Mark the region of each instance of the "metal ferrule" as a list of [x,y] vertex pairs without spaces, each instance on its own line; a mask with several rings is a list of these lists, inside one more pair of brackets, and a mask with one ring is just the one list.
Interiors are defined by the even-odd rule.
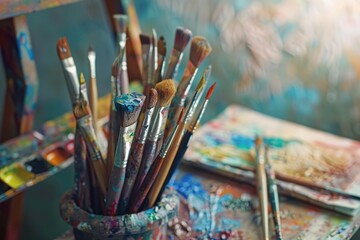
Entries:
[[165,74],[164,79],[170,79],[175,77],[178,71],[179,66],[182,58],[183,56],[183,52],[179,51],[175,49],[173,49],[169,61],[168,67]]
[[112,76],[111,77],[111,87],[112,101],[117,95],[117,88],[116,81],[116,77]]
[[120,49],[124,49],[126,45],[126,33],[124,32],[120,33],[118,33],[118,36]]
[[275,173],[272,168],[270,164],[266,163],[265,166],[265,168],[267,176],[268,184],[271,185],[276,185],[275,180]]
[[152,60],[151,64],[152,62],[152,73],[153,71],[152,78],[152,85],[155,85],[157,80],[158,63],[158,58],[157,49],[158,49],[156,45],[153,48]]
[[155,118],[152,125],[151,124],[150,130],[148,134],[147,139],[154,142],[157,141],[160,135],[161,129],[164,122],[166,122],[167,113],[165,117],[163,112],[165,108],[166,107],[159,107],[157,111],[155,113]]
[[178,87],[177,96],[179,99],[179,104],[180,106],[184,106],[186,98],[193,82],[198,69],[197,67],[196,67],[189,61],[182,78],[181,82],[180,82]]
[[121,64],[120,66],[122,70],[127,70],[127,66],[126,55],[126,50],[127,49],[123,48],[121,50]]
[[179,125],[177,124],[173,131],[172,131],[170,136],[167,139],[165,143],[161,149],[159,154],[160,156],[160,157],[164,158],[166,155],[170,147],[173,140],[178,129]]
[[166,123],[168,118],[169,108],[171,106],[167,106],[162,110],[161,111],[162,116],[163,114],[163,118],[164,120],[162,122],[161,129],[159,135],[159,136],[163,136],[164,134],[165,129],[166,127]]
[[190,131],[192,132],[196,131],[197,127],[199,126],[201,119],[204,113],[209,100],[207,99],[206,99],[203,104],[201,108],[201,110],[198,115],[198,116],[194,118],[190,125],[189,130]]
[[91,160],[102,160],[102,157],[99,145],[98,146],[97,140],[94,129],[92,123],[92,119],[90,115],[87,115],[79,119],[77,119],[77,124],[79,125],[80,129],[81,132],[87,145]]
[[62,61],[66,77],[66,81],[69,93],[73,104],[78,102],[79,101],[80,91],[79,80],[78,78],[76,66],[72,57],[64,59]]
[[135,123],[127,127],[120,127],[118,140],[115,154],[114,165],[115,166],[119,168],[126,168],[133,139],[134,134],[136,127],[136,121]]
[[150,43],[149,48],[148,60],[147,71],[147,77],[146,82],[147,84],[151,84],[153,73],[154,75],[154,71],[153,66],[154,66],[153,61],[153,45],[151,44]]
[[143,122],[142,121],[142,126],[140,130],[139,137],[139,142],[140,144],[144,144],[146,140],[146,138],[148,134],[151,122],[151,119],[155,108],[150,108],[152,109],[147,109],[145,112],[145,116]]
[[91,56],[89,57],[90,67],[90,77],[92,78],[96,78],[96,74],[95,61],[95,56]]

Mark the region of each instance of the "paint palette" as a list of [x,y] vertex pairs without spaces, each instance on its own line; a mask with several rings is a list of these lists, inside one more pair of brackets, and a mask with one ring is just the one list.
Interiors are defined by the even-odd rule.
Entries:
[[33,159],[24,163],[26,170],[35,174],[40,174],[49,171],[53,166],[48,162],[41,157],[37,157]]
[[1,169],[0,173],[0,177],[2,181],[11,187],[15,189],[16,189],[24,185],[35,177],[36,176],[32,173],[27,171],[19,164],[14,164],[9,166],[2,169]]
[[55,166],[58,166],[65,162],[65,161],[71,157],[71,153],[61,146],[57,146],[59,147],[51,147],[48,149],[44,150],[43,154],[42,154],[45,160],[46,160],[51,164]]

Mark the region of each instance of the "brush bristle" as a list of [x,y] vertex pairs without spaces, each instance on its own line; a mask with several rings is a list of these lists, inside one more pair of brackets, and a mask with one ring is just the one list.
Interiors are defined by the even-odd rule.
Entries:
[[141,109],[144,103],[145,97],[144,95],[135,92],[131,92],[133,93],[124,94],[115,97],[114,101],[114,105],[120,117],[120,123],[122,127],[126,127],[131,125],[135,123],[136,122],[141,111]]
[[80,75],[79,80],[80,85],[86,84],[85,78],[83,73],[81,71]]
[[147,109],[149,109],[154,108],[158,100],[158,94],[156,90],[157,89],[151,88],[149,91],[148,97],[147,101],[148,101]]
[[158,100],[159,106],[164,107],[170,104],[176,92],[176,88],[175,81],[171,79],[166,79],[168,80],[164,80],[156,84],[155,89],[157,90],[158,94]]
[[205,38],[200,36],[197,36],[192,39],[190,51],[190,60],[194,66],[198,67],[205,58],[211,53],[212,49],[209,43]]
[[96,55],[95,49],[91,46],[89,46],[88,55],[89,59],[91,57],[95,57]]
[[189,42],[192,36],[192,32],[188,29],[180,27],[177,27],[176,30],[174,44],[174,48],[179,51],[182,52],[184,52],[183,51]]
[[60,38],[57,43],[57,51],[58,55],[61,60],[72,57],[71,56],[71,53],[69,45],[67,40],[66,37],[62,37],[64,38]]
[[204,73],[201,78],[201,79],[198,84],[196,88],[196,92],[200,91],[204,86],[204,85],[206,81],[205,77],[205,73]]
[[117,33],[125,33],[126,31],[128,21],[128,17],[126,15],[121,14],[117,14],[113,15],[113,17],[114,20],[115,26]]
[[209,89],[206,95],[206,99],[209,99],[211,96],[213,92],[216,85],[216,83],[212,84],[212,85]]
[[143,34],[141,34],[139,35],[140,39],[142,45],[146,44],[150,45],[151,39],[149,35]]
[[90,114],[90,110],[88,104],[88,103],[85,99],[81,99],[80,102],[75,105],[73,111],[74,115],[76,119],[79,119],[85,116]]
[[158,54],[163,55],[161,56],[166,56],[166,42],[164,37],[162,36],[161,36],[158,42]]

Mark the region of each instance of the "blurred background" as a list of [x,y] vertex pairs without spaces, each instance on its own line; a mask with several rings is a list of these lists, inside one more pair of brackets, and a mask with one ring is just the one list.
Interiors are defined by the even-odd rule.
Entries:
[[[167,42],[168,54],[172,49],[175,30],[176,26],[184,26],[192,30],[193,34],[206,36],[214,51],[201,67],[201,73],[209,63],[213,67],[211,81],[217,81],[217,88],[205,116],[205,121],[214,117],[230,104],[236,103],[270,115],[336,134],[360,140],[360,83],[360,3],[355,0],[329,1],[323,0],[312,1],[291,0],[154,0],[133,0],[143,33],[149,33],[154,27],[159,35],[164,35]],[[89,45],[95,46],[97,57],[97,77],[100,97],[110,91],[111,64],[115,56],[115,46],[110,23],[102,0],[87,0],[76,3],[33,13],[27,15],[33,49],[39,80],[39,96],[35,117],[35,129],[40,128],[43,123],[70,111],[71,106],[59,60],[56,53],[56,42],[59,37],[66,36],[68,40],[79,71],[83,71],[87,77],[89,71],[87,53]],[[58,215],[58,204],[60,196],[73,185],[73,171],[69,169],[26,191],[23,223],[21,229],[21,239],[50,239],[60,235],[68,228]],[[0,63],[0,96],[5,95],[5,74]],[[4,107],[4,98],[0,97],[0,113]],[[184,60],[180,69],[179,79],[186,63]],[[188,58],[188,47],[184,59]]]

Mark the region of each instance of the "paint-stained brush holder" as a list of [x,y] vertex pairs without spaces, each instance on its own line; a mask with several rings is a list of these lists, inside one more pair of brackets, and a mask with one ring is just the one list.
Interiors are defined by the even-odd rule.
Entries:
[[74,193],[71,190],[63,195],[60,204],[60,214],[65,221],[73,227],[75,240],[82,240],[122,239],[126,240],[167,239],[167,223],[178,214],[179,203],[179,199],[175,192],[171,191],[165,192],[160,202],[154,207],[144,211],[134,214],[130,214],[119,216],[105,216],[92,214],[78,207],[74,200]]

